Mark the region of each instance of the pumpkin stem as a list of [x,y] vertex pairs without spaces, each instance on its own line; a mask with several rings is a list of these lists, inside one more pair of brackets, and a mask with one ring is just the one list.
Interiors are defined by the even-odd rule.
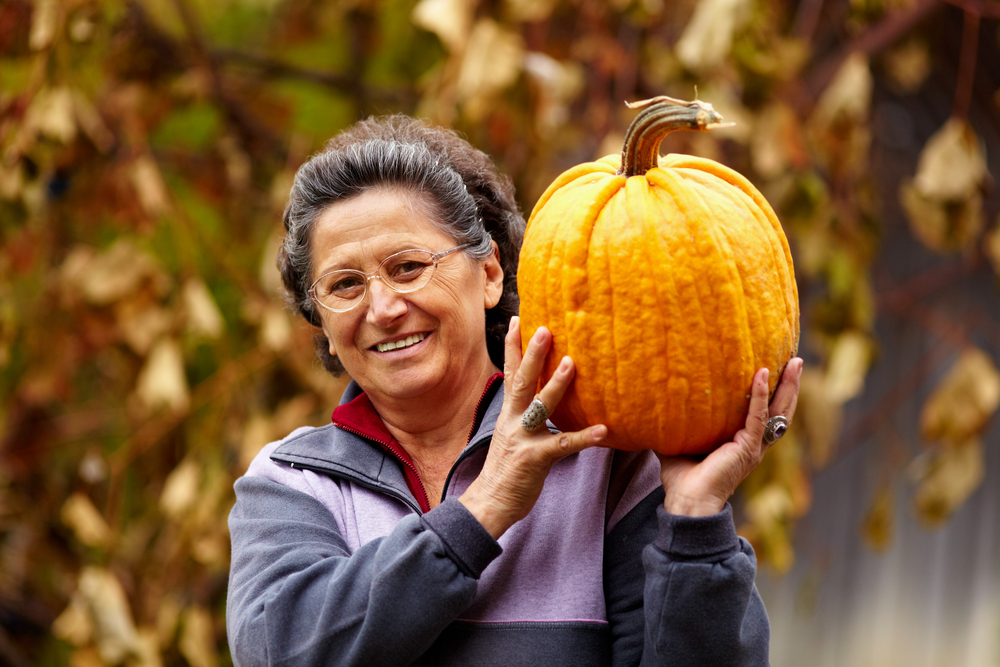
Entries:
[[644,174],[659,164],[659,148],[661,142],[669,132],[676,130],[693,130],[702,131],[717,127],[732,125],[722,123],[722,116],[708,103],[697,100],[693,101],[685,101],[665,96],[659,96],[650,99],[632,103],[625,103],[631,108],[640,108],[640,112],[632,122],[627,131],[622,152],[622,164],[617,174],[628,177]]

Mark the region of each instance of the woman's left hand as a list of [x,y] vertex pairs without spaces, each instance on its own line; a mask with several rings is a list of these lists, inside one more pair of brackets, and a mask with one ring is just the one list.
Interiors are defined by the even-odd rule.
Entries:
[[790,424],[796,407],[803,362],[801,358],[793,358],[787,364],[770,406],[768,406],[768,369],[761,369],[755,374],[752,386],[750,405],[745,427],[736,433],[733,441],[723,445],[701,460],[681,456],[675,457],[659,456],[661,465],[661,478],[666,494],[664,505],[669,514],[692,516],[707,516],[720,512],[737,487],[759,463],[770,446],[764,440],[765,425],[769,417],[784,416]]

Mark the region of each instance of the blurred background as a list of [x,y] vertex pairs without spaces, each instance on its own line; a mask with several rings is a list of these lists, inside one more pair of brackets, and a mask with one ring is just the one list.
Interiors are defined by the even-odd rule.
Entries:
[[0,665],[227,666],[224,609],[229,549],[226,521],[234,482],[260,447],[302,424],[325,424],[345,382],[327,377],[313,357],[312,331],[283,308],[274,261],[284,203],[295,169],[337,131],[366,115],[403,112],[454,127],[492,156],[515,183],[525,213],[561,170],[619,150],[632,112],[623,103],[663,94],[711,102],[735,126],[709,133],[676,133],[661,149],[715,158],[748,176],[776,208],[791,241],[800,290],[806,370],[796,423],[734,499],[741,533],[753,541],[761,564],[757,580],[772,619],[772,661],[775,666],[1000,666],[1000,198],[995,181],[1000,144],[1000,1],[984,0],[49,0],[1,0],[0,5]]

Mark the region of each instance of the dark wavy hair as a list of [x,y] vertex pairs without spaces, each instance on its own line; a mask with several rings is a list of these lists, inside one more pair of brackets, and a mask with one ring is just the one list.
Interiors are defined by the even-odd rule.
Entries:
[[[314,326],[321,327],[319,311],[308,295],[312,275],[311,256],[312,231],[319,216],[329,205],[355,197],[369,190],[391,187],[409,190],[431,204],[433,217],[457,244],[471,243],[464,251],[474,258],[484,259],[492,253],[492,240],[497,244],[504,277],[502,296],[496,306],[486,311],[485,337],[490,358],[499,368],[503,368],[504,339],[512,316],[518,313],[516,274],[525,223],[514,196],[511,180],[499,173],[492,159],[450,130],[433,126],[416,119],[397,115],[364,119],[330,140],[324,150],[302,165],[297,172],[283,216],[285,235],[276,259],[290,306]],[[345,371],[339,359],[330,353],[327,338],[320,330],[315,339],[316,352],[326,370],[337,376]]]

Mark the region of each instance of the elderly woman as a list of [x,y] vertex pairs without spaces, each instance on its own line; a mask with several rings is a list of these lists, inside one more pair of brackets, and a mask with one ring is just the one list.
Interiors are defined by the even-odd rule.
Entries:
[[[768,660],[769,621],[754,584],[755,560],[749,544],[737,537],[727,498],[762,457],[768,414],[792,419],[802,360],[790,361],[769,409],[766,368],[755,375],[746,427],[731,442],[700,461],[601,448],[606,428],[599,424],[571,434],[538,427],[533,401],[552,334],[539,328],[522,356],[517,318],[516,268],[524,225],[508,182],[499,176],[489,158],[453,134],[404,117],[365,120],[339,136],[298,171],[284,218],[286,235],[279,259],[283,280],[297,311],[319,329],[317,352],[331,373],[347,372],[352,380],[328,427],[299,429],[263,449],[236,485],[237,500],[230,517],[232,560],[227,611],[230,647],[238,665],[765,665]],[[566,357],[537,397],[548,410],[557,405],[574,375],[573,361]]]

